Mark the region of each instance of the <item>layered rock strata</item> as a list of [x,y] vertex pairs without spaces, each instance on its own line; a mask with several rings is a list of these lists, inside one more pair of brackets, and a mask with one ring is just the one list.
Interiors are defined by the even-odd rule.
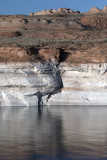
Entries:
[[[33,13],[32,11],[29,15],[31,16],[36,15],[52,15],[55,14],[53,15],[58,14],[78,14],[81,12],[79,11],[73,11],[72,9],[68,8],[61,8],[57,9],[52,9],[40,11]],[[103,6],[105,7],[101,10],[100,9],[96,7],[92,7],[88,12],[85,13],[90,14],[94,14],[103,13],[107,13],[107,6]]]
[[[29,106],[52,105],[76,105],[83,104],[87,105],[96,104],[107,104],[107,54],[107,19],[106,12],[96,13],[94,15],[78,14],[76,12],[72,14],[65,14],[69,11],[65,9],[59,9],[60,14],[52,15],[48,15],[28,16],[22,15],[0,16],[0,106]],[[49,12],[57,12],[52,10]],[[107,10],[105,6],[104,11]]]
[[62,81],[63,83],[63,87],[60,93],[56,94],[57,95],[52,95],[48,102],[48,104],[59,105],[100,105],[107,105],[107,67],[107,63],[98,63],[94,64],[92,63],[88,64],[84,64],[70,65],[62,63],[59,67],[61,74]]
[[61,62],[61,51],[58,49],[42,49],[38,50],[30,48],[26,49],[18,47],[0,47],[0,60],[1,58],[0,67],[0,106],[28,106],[51,105],[67,105],[65,104],[72,105],[83,104],[87,105],[96,104],[107,104],[107,99],[106,101],[107,93],[107,63],[99,63],[77,64],[72,64]]
[[[52,50],[42,49],[38,52],[34,50],[33,54],[30,49],[26,50],[19,47],[14,48],[8,47],[2,47],[4,48],[0,48],[0,56],[1,60],[0,65],[0,105],[3,106],[36,106],[46,104],[46,102],[51,94],[52,94],[61,88],[62,84],[62,81],[60,76],[60,72],[58,66],[58,62],[57,62],[59,55],[59,50]],[[39,53],[38,57],[37,53]],[[43,58],[40,60],[38,59]],[[44,54],[47,53],[47,57],[46,54]]]
[[103,11],[102,9],[103,13],[107,13],[107,6],[104,6]]
[[94,7],[89,10],[90,11],[86,13],[90,14],[94,14],[103,13],[107,13],[107,6],[103,6],[105,7],[101,10],[99,8],[95,7]]
[[59,70],[54,62],[49,63],[47,62],[33,63],[28,62],[24,63],[19,63],[18,61],[17,66],[15,63],[5,64],[0,64],[0,105],[3,106],[36,106],[45,104],[50,94],[55,93],[53,92],[60,88],[62,83],[61,78],[59,72]]
[[102,11],[98,8],[97,7],[93,7],[93,9],[92,7],[88,13],[93,13],[91,14],[99,13]]
[[66,14],[79,13],[79,12],[71,10],[73,9],[65,8],[59,8],[58,10],[56,9],[45,10],[33,13],[33,12],[30,13],[31,17],[33,15],[46,15],[59,14]]

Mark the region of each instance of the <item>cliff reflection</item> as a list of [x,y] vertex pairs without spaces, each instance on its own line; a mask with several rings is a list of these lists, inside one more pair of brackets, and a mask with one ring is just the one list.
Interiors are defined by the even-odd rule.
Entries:
[[44,110],[38,110],[37,108],[33,107],[28,108],[22,107],[3,107],[1,111],[0,112],[0,158],[11,159],[31,159],[30,155],[34,155],[31,157],[33,158],[38,155],[48,155],[52,156],[60,154],[59,150],[64,151],[62,136],[63,128],[62,119],[61,115],[56,115],[52,113],[51,112],[49,108],[44,108]]
[[45,159],[49,160],[53,158],[56,159],[71,159],[71,158],[75,159],[100,158],[107,157],[107,122],[107,108],[103,106],[102,107],[94,106],[87,107],[83,106],[53,106],[49,107],[44,107],[42,111],[35,107],[28,107],[30,108],[22,107],[5,107],[1,108],[0,113],[0,160],[17,160],[15,159],[22,160]]

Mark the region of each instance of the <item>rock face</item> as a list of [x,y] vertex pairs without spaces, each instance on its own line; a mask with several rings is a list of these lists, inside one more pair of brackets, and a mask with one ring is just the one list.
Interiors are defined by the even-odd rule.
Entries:
[[[0,53],[1,53],[0,58],[2,57],[2,61],[0,63],[0,89],[1,87],[0,94],[0,103],[3,107],[3,105],[8,106],[33,106],[45,104],[48,99],[49,95],[60,89],[62,85],[62,81],[61,79],[57,61],[55,61],[59,56],[59,50],[47,50],[43,49],[39,51],[39,56],[43,58],[43,60],[34,60],[38,58],[34,56],[38,54],[36,53],[32,53],[34,54],[33,59],[30,50],[27,50],[21,49],[17,47],[13,49],[14,48],[7,47],[3,47],[5,48],[1,48]],[[49,54],[47,55],[49,56],[44,57],[45,53]],[[53,52],[53,56],[52,58],[52,54]]]
[[[45,15],[58,14],[67,14],[78,13],[80,12],[75,12],[71,9],[67,8],[59,8],[58,10],[56,9],[45,10],[33,13],[35,15]],[[32,12],[29,14],[32,15]]]
[[54,62],[40,62],[38,63],[17,63],[17,65],[13,63],[5,64],[0,64],[0,105],[3,106],[27,106],[50,105],[83,105],[97,105],[95,104],[103,105],[107,105],[107,99],[106,101],[107,93],[107,64],[83,64],[71,66],[69,66],[66,64],[61,64],[58,68],[56,63]]
[[84,64],[72,65],[70,66],[66,64],[61,64],[59,67],[61,74],[62,81],[63,83],[63,87],[60,93],[56,94],[57,95],[52,95],[48,101],[48,104],[59,105],[98,105],[96,104],[103,105],[107,105],[107,99],[106,101],[107,91],[107,64],[105,63],[101,63],[103,64]]
[[[33,16],[31,15],[45,15],[60,14],[78,14],[81,12],[79,11],[73,11],[72,9],[68,8],[60,8],[58,9],[53,9],[40,11],[33,13],[32,11],[29,15]],[[103,13],[107,13],[107,6],[103,6],[105,7],[101,10],[99,8],[95,7],[91,8],[88,12],[85,13],[88,14],[94,14]]]
[[102,12],[107,13],[107,6],[104,6],[103,10],[102,11]]
[[[72,9],[68,8],[61,8],[57,9],[53,9],[40,11],[33,13],[32,11],[29,15],[31,16],[36,15],[46,15],[61,14],[78,14],[81,12],[79,11],[73,11]],[[96,14],[103,13],[107,13],[107,6],[103,6],[105,7],[101,10],[99,8],[95,7],[91,8],[88,12],[85,13],[88,14]]]
[[1,18],[0,21],[0,30],[5,31],[3,30],[8,30],[6,31],[10,30],[11,31],[12,30],[13,31],[18,29],[22,27],[24,27],[25,24],[27,24],[27,19],[19,18],[14,18],[14,20],[11,16],[8,20],[4,18]]
[[4,64],[0,64],[0,105],[3,106],[36,106],[44,104],[46,104],[46,100],[47,101],[49,96],[57,90],[60,89],[62,83],[61,78],[59,73],[59,69],[57,67],[56,63],[53,62],[49,63],[47,62],[33,63],[27,62],[29,63],[19,63],[18,61],[17,65],[14,63]]
[[12,47],[2,47],[0,50],[0,56],[1,60],[0,65],[0,106],[27,106],[50,105],[59,105],[86,104],[84,105],[91,104],[107,104],[106,98],[107,94],[107,63],[99,63],[95,64],[91,63],[87,64],[78,64],[58,63],[61,59],[61,51],[58,49],[45,49],[35,50],[31,48],[27,49],[22,49],[19,47],[10,48]]
[[97,14],[102,13],[100,14],[105,13],[106,15],[107,11],[107,6],[103,6],[105,7],[101,10],[99,8],[95,7],[91,8],[86,14]]
[[[77,14],[80,12],[75,12],[69,9],[61,8],[57,10],[52,10],[44,11],[36,16],[35,17],[33,13],[29,14],[32,16],[19,15],[9,16],[0,16],[0,106],[29,106],[52,105],[73,105],[78,104],[90,105],[103,104],[107,105],[107,36],[107,25],[106,6],[100,14],[96,14],[99,9],[94,9],[95,14],[91,15],[81,14]],[[44,14],[46,16],[41,16]],[[56,14],[54,16],[51,14]]]
[[85,25],[87,25],[100,29],[106,29],[107,27],[107,17],[101,17],[103,18],[99,17],[95,17],[87,16],[83,16],[85,17],[81,17],[81,23]]
[[58,60],[60,56],[60,50],[58,49],[54,50],[56,49],[43,49],[39,50],[39,56],[46,60]]
[[93,9],[92,7],[88,13],[93,13],[91,14],[99,13],[102,11],[98,8],[97,7],[93,7]]

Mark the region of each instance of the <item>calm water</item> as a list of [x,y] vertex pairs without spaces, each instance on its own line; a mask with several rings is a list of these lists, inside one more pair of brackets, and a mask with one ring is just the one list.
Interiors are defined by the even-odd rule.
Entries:
[[88,106],[90,107],[82,106],[53,106],[49,107],[44,107],[42,111],[35,107],[25,108],[27,107],[4,107],[0,109],[0,160],[76,160],[88,160],[86,159],[93,160],[107,160],[107,106]]

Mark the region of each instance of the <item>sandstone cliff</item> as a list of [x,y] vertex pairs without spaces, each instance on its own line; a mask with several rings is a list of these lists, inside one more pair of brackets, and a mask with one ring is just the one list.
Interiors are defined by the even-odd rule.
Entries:
[[[79,11],[73,11],[72,9],[68,8],[60,8],[58,9],[52,9],[40,11],[33,13],[32,11],[29,15],[31,16],[36,15],[49,15],[64,14],[75,14],[73,15],[78,14],[81,12]],[[107,13],[107,6],[103,6],[105,7],[101,10],[99,8],[95,7],[91,8],[86,14],[93,14],[104,13],[102,14]]]
[[[107,99],[106,101],[107,93],[107,21],[106,6],[103,10],[104,12],[99,13],[91,15],[83,14],[75,12],[69,9],[59,9],[58,11],[62,14],[41,15],[33,15],[33,13],[29,16],[22,15],[6,16],[0,16],[0,106],[30,106],[45,105],[84,104],[103,104],[107,105]],[[51,13],[56,11],[50,10]],[[64,14],[69,12],[71,14]]]

